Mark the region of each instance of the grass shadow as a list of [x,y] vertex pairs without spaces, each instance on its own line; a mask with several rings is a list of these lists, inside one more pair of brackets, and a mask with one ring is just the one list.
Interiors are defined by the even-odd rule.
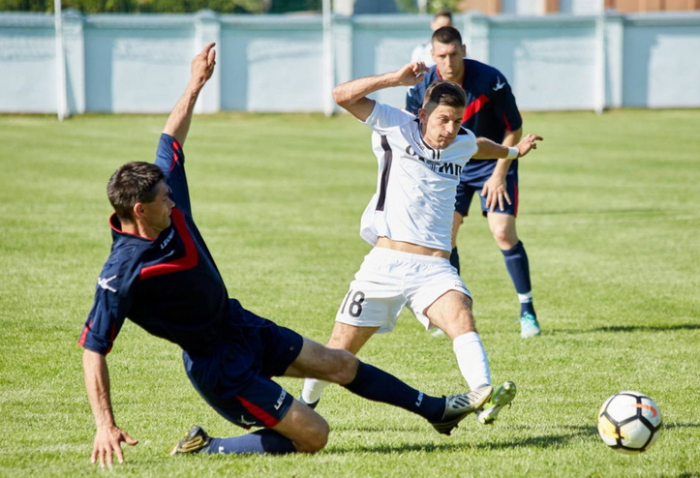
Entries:
[[700,329],[700,324],[683,324],[664,326],[643,326],[639,325],[629,326],[607,326],[591,329],[591,331],[598,332],[627,332],[648,331],[659,332],[681,330],[695,330]]
[[358,432],[373,433],[396,432],[413,432],[417,433],[425,430],[425,428],[417,426],[412,427],[390,426],[359,426],[348,425],[344,426],[333,426],[332,431]]
[[408,452],[457,452],[475,448],[474,446],[463,444],[446,444],[424,443],[412,443],[414,444],[390,445],[380,445],[370,446],[362,445],[349,448],[338,446],[330,446],[324,449],[326,452],[336,454],[376,453],[377,454],[390,454]]
[[700,423],[664,423],[663,425],[664,429],[670,430],[674,429],[683,428],[700,428]]
[[590,329],[555,329],[546,331],[546,335],[567,334],[580,334],[600,332],[616,332],[621,333],[644,332],[665,332],[683,330],[696,330],[700,329],[700,324],[692,323],[685,324],[661,326],[633,325],[608,326],[598,327]]
[[[597,428],[589,426],[566,426],[572,432],[526,437],[504,442],[491,442],[475,444],[446,444],[424,443],[410,443],[398,445],[387,445],[361,446],[349,448],[334,446],[326,448],[326,452],[339,454],[354,453],[358,452],[384,454],[421,451],[422,452],[457,452],[477,449],[496,450],[520,448],[526,447],[542,449],[557,448],[566,444],[573,439],[597,434]],[[386,431],[386,428],[354,428],[354,430],[379,432]],[[407,431],[406,428],[399,431]]]
[[[479,448],[494,449],[504,449],[526,447],[532,447],[542,449],[556,448],[561,446],[576,438],[594,436],[598,434],[596,426],[570,425],[562,428],[572,431],[569,433],[564,433],[543,435],[533,436],[502,443],[489,443],[478,446]],[[526,429],[531,428],[523,425],[521,428]]]
[[528,215],[536,216],[565,215],[580,215],[584,216],[591,215],[607,215],[628,215],[632,214],[643,215],[666,215],[671,212],[667,210],[658,208],[623,208],[617,209],[609,208],[607,209],[599,209],[595,210],[591,209],[581,209],[551,210],[528,211]]
[[582,435],[579,433],[568,433],[570,434],[547,435],[533,436],[506,442],[488,443],[479,445],[478,448],[490,450],[502,450],[520,448],[536,448],[542,450],[554,448],[558,448],[567,443],[571,440]]

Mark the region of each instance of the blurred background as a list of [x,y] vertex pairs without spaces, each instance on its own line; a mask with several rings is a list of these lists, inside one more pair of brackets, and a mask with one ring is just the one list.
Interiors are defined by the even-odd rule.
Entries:
[[[62,0],[0,0],[0,113],[57,113],[59,118],[86,112],[129,113],[164,113],[170,111],[188,79],[190,58],[208,42],[217,41],[218,70],[198,101],[197,112],[238,111],[265,112],[336,112],[330,93],[333,86],[353,78],[395,70],[410,61],[412,50],[431,37],[430,22],[437,11],[449,9],[467,47],[467,56],[498,68],[509,80],[521,110],[592,110],[601,112],[611,108],[700,108],[700,0]],[[403,108],[405,90],[398,88],[377,93],[378,100]]]

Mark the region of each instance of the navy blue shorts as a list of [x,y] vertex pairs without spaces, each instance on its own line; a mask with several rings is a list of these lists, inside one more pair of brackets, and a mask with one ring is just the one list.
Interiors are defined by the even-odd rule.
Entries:
[[[487,216],[489,210],[486,206],[486,197],[481,197],[483,185],[490,176],[469,180],[461,180],[457,187],[455,209],[459,213],[463,216],[467,216],[474,193],[479,195],[481,203],[481,208],[483,216]],[[518,178],[517,171],[510,170],[506,176],[506,188],[511,201],[511,205],[504,201],[504,208],[495,207],[493,212],[512,215],[517,218],[519,197],[518,196]]]
[[297,358],[303,345],[303,337],[292,330],[279,326],[242,308],[242,316],[231,323],[221,343],[211,354],[193,356],[183,351],[183,360],[188,377],[199,394],[222,416],[233,423],[247,429],[254,426],[272,428],[288,413],[294,397],[269,377],[281,376]]

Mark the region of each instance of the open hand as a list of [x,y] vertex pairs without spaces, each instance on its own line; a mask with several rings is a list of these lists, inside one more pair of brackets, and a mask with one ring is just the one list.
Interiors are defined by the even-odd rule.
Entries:
[[124,462],[124,457],[120,443],[124,442],[131,446],[137,445],[138,441],[133,439],[125,432],[116,426],[112,426],[108,428],[99,428],[95,436],[93,451],[91,457],[91,461],[94,465],[99,460],[100,467],[105,467],[105,462],[109,468],[113,463],[113,453],[116,453],[119,464]]
[[527,134],[516,146],[519,152],[518,158],[525,156],[529,151],[533,149],[537,149],[537,145],[536,141],[543,141],[542,137],[532,134]]
[[486,206],[489,210],[489,212],[493,212],[497,206],[500,211],[503,211],[505,207],[505,202],[509,205],[511,204],[511,200],[507,190],[507,186],[505,177],[496,177],[492,175],[484,184],[482,188],[481,196],[486,198]]

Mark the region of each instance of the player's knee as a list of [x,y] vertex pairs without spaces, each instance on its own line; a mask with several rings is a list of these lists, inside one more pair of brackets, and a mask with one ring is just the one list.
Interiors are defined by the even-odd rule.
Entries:
[[321,419],[311,427],[308,430],[303,439],[297,440],[294,442],[298,452],[303,453],[314,453],[319,451],[325,447],[327,443],[330,430],[328,424],[325,420]]
[[506,229],[504,226],[496,226],[491,228],[491,231],[494,238],[497,242],[502,242],[507,238]]
[[473,319],[469,318],[470,319],[465,318],[461,319],[456,317],[449,325],[445,327],[444,331],[449,337],[453,339],[461,335],[472,332],[477,332]]
[[358,360],[352,353],[344,350],[336,349],[332,351],[333,355],[333,361],[334,365],[332,368],[330,381],[343,385],[350,383],[354,379],[357,372]]
[[500,249],[505,250],[510,249],[516,245],[518,241],[517,237],[513,231],[509,228],[505,226],[497,226],[492,229],[492,234],[494,238]]

